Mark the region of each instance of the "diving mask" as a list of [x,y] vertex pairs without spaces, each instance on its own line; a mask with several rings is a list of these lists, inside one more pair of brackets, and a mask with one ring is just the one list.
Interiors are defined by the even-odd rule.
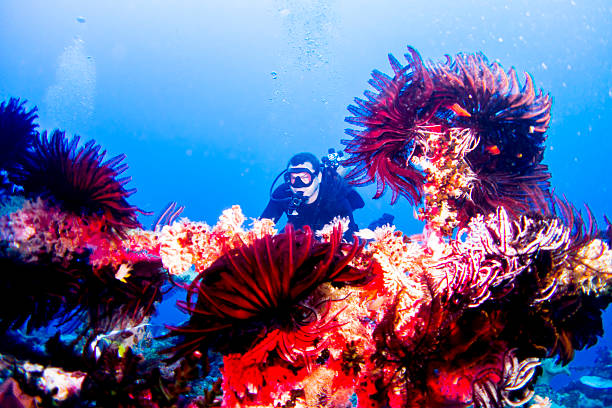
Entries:
[[284,175],[285,182],[289,183],[292,187],[296,188],[309,187],[313,182],[318,172],[314,172],[314,173],[307,168],[299,167],[295,167],[287,170]]

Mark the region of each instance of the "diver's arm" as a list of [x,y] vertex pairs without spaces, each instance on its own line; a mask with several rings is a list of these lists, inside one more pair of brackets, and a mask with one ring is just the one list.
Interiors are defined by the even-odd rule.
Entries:
[[280,219],[284,211],[279,201],[270,200],[259,218],[266,218],[274,220],[275,224]]
[[353,211],[364,207],[365,206],[365,202],[361,196],[354,188],[350,188],[347,194],[347,199],[349,202]]
[[266,218],[274,220],[275,224],[280,219],[287,209],[290,200],[292,195],[289,185],[287,183],[283,183],[275,189],[273,193],[271,194],[270,199],[260,218]]

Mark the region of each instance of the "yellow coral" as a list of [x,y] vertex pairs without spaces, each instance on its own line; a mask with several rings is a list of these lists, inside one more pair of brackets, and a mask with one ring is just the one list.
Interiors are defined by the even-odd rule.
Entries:
[[372,335],[372,331],[370,327],[362,324],[361,318],[369,314],[367,303],[367,298],[368,294],[366,289],[357,287],[352,287],[334,288],[330,283],[325,283],[319,287],[313,297],[317,299],[325,298],[329,300],[329,310],[326,314],[331,317],[334,316],[339,326],[327,344],[332,358],[340,359],[345,345],[352,342],[362,345],[371,343]]
[[324,242],[329,242],[330,238],[332,235],[334,229],[339,228],[343,231],[341,232],[344,233],[348,230],[349,221],[350,222],[348,217],[343,217],[337,216],[331,221],[327,224],[322,227],[321,230],[316,231],[314,234]]
[[193,247],[193,237],[199,234],[207,234],[210,228],[204,223],[200,223],[192,222],[186,219],[182,219],[169,225],[163,227],[159,235],[160,249],[160,254],[164,265],[172,275],[181,275],[190,269],[194,262]]
[[533,399],[534,403],[529,406],[529,408],[549,408],[552,406],[552,402],[549,397],[544,397],[544,398],[538,395],[535,395]]
[[314,370],[302,381],[301,385],[304,391],[304,407],[310,408],[343,406],[349,398],[352,392],[347,390],[337,389],[332,388],[333,380],[338,373],[334,370],[321,366]]
[[594,295],[608,294],[612,283],[612,252],[606,243],[598,239],[595,239],[590,241],[578,250],[575,256],[571,257],[566,268],[563,272],[564,280],[574,280],[585,294],[596,294]]
[[413,284],[410,279],[411,275],[420,273],[422,269],[422,258],[424,254],[423,249],[418,243],[414,242],[402,233],[395,230],[395,226],[386,225],[376,229],[374,232],[375,240],[368,244],[367,252],[379,263],[383,270],[384,290],[390,295],[395,295],[400,290]]
[[267,235],[275,235],[278,231],[275,227],[275,222],[271,219],[261,218],[263,219],[252,219],[250,231],[250,237],[249,242],[252,243],[256,239],[262,238]]
[[213,233],[220,233],[228,237],[231,237],[237,234],[244,232],[242,225],[246,219],[239,205],[234,205],[230,208],[224,210],[219,218],[218,222],[213,229]]
[[274,235],[277,231],[272,220],[264,219],[253,219],[250,230],[243,229],[243,225],[246,219],[239,205],[235,205],[223,211],[216,225],[212,228],[203,222],[192,222],[185,217],[169,226],[164,226],[158,234],[157,240],[160,244],[160,256],[165,267],[174,275],[183,275],[194,266],[196,272],[201,272],[207,268],[224,253],[239,246],[251,243],[256,239],[268,235]]
[[436,132],[426,128],[422,128],[417,130],[421,137],[427,150],[425,155],[412,157],[414,164],[422,168],[426,175],[426,182],[424,187],[425,199],[425,206],[419,210],[419,218],[428,222],[428,228],[435,230],[446,236],[451,235],[453,230],[459,223],[457,219],[457,210],[449,200],[453,200],[470,195],[476,177],[464,159],[465,155],[476,147],[479,139],[471,129],[459,128],[451,128],[445,133]]

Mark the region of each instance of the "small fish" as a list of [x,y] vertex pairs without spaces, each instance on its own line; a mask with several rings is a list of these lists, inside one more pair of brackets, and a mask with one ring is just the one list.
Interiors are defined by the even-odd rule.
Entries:
[[457,103],[453,103],[455,104],[448,106],[448,108],[459,116],[467,117],[471,117],[471,114],[464,108]]
[[367,240],[371,240],[375,239],[375,235],[373,231],[370,229],[369,229],[365,228],[367,229],[362,229],[355,233],[355,235],[362,239]]
[[104,350],[112,344],[117,344],[118,348],[118,353],[120,357],[123,357],[128,347],[121,342],[130,337],[140,329],[150,325],[147,323],[142,323],[134,327],[123,329],[117,329],[107,333],[103,333],[96,336],[89,346],[91,352],[94,356],[96,361],[100,358]]
[[489,145],[485,147],[485,149],[486,151],[493,155],[499,155],[501,152],[497,145]]
[[597,376],[580,376],[580,382],[584,384],[593,388],[603,389],[612,388],[612,380],[605,378]]
[[120,358],[121,356],[121,358],[125,357],[127,352],[129,348],[130,347],[123,344],[121,342],[118,346],[117,352]]
[[130,271],[133,269],[132,265],[128,264],[121,264],[118,270],[115,275],[115,278],[119,280],[124,283],[127,283],[126,280],[130,275]]
[[76,16],[76,21],[81,24],[86,22],[86,18],[82,16],[78,16],[77,18]]

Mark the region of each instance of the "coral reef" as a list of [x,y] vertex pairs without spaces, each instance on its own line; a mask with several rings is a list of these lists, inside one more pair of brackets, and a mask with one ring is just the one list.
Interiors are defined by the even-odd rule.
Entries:
[[[552,373],[549,361],[567,365],[577,351],[594,345],[603,333],[602,312],[612,300],[612,252],[609,247],[610,227],[600,232],[589,209],[584,217],[569,202],[552,197],[547,166],[542,164],[551,99],[536,90],[529,74],[521,87],[513,69],[507,72],[481,55],[460,54],[441,63],[423,62],[416,50],[409,48],[406,66],[390,56],[393,78],[375,70],[371,82],[378,93],[367,91],[351,108],[349,122],[363,129],[347,131],[348,177],[356,184],[377,183],[377,199],[390,187],[394,203],[401,195],[419,207],[417,215],[425,224],[422,234],[408,235],[387,224],[358,235],[351,244],[342,240],[344,219],[337,219],[319,231],[274,228],[273,220],[255,219],[249,224],[238,205],[224,211],[215,226],[179,217],[183,207],[170,203],[147,231],[136,221],[137,209],[127,203],[120,155],[103,163],[104,154],[93,141],[78,149],[79,138],[67,139],[63,132],[36,134],[35,110],[27,111],[17,99],[0,105],[0,142],[19,151],[2,170],[15,188],[4,188],[0,216],[0,288],[9,295],[0,300],[0,399],[16,406],[224,407],[407,407],[502,408],[506,406],[550,407],[560,400],[536,381],[546,382]],[[184,297],[176,306],[187,315],[184,322],[160,329],[151,322],[156,309],[170,290],[180,290]],[[565,406],[586,401],[585,394],[572,389],[563,399]],[[585,379],[584,386],[603,383],[609,373],[602,370]],[[610,355],[601,354],[606,366]]]

